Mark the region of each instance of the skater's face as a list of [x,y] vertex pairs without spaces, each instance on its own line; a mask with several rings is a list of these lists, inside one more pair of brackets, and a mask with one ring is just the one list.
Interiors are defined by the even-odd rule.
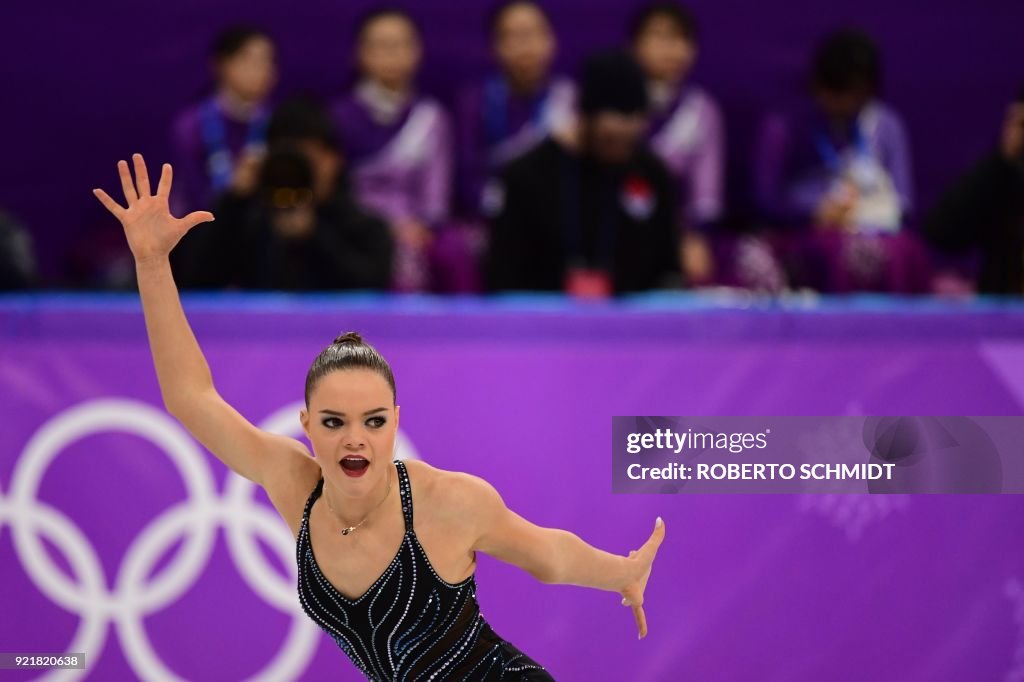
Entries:
[[499,62],[504,70],[515,81],[530,84],[538,82],[546,76],[556,49],[555,38],[546,17],[535,4],[524,2],[510,6],[504,10],[495,27],[494,49]]
[[421,49],[415,26],[407,19],[399,15],[388,14],[375,19],[363,29],[358,48],[358,57],[363,73],[390,89],[400,89],[406,87],[415,74],[421,58]]
[[648,21],[637,36],[634,45],[635,56],[649,79],[673,82],[684,79],[691,69],[696,58],[697,52],[696,45],[683,34],[678,26],[670,17],[656,15]]
[[218,76],[220,83],[247,100],[258,101],[266,99],[276,82],[277,74],[274,45],[267,38],[256,36],[251,38],[235,53],[221,60],[217,67]]
[[[399,410],[388,382],[376,371],[360,368],[333,371],[320,379],[311,393],[308,411],[304,408],[300,415],[303,427],[323,470],[325,478],[333,479],[345,485],[366,486],[368,491],[378,476],[385,477],[387,465],[393,457],[399,417]],[[365,474],[357,477],[350,476],[342,466],[341,461],[347,455],[358,455],[368,460],[369,465]]]

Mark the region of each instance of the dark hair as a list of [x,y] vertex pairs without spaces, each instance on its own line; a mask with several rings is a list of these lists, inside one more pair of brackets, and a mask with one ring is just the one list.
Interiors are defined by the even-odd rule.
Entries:
[[649,24],[656,18],[665,18],[671,21],[682,36],[691,43],[697,43],[699,34],[696,19],[690,10],[681,4],[669,2],[657,2],[641,8],[631,19],[629,32],[630,40],[635,43],[642,33],[647,29]]
[[313,362],[307,375],[305,387],[305,401],[308,409],[310,396],[318,381],[331,372],[341,370],[363,368],[379,373],[388,383],[393,393],[393,401],[397,401],[397,395],[394,376],[389,364],[374,347],[364,341],[358,333],[349,331],[335,338],[332,344],[323,350]]
[[268,146],[304,140],[314,140],[340,152],[339,137],[334,123],[322,102],[313,95],[304,94],[292,97],[280,103],[274,110],[268,123],[266,137]]
[[548,13],[538,1],[534,0],[503,0],[490,9],[487,15],[485,27],[489,36],[493,38],[497,36],[501,22],[503,21],[506,14],[512,9],[519,6],[527,6],[535,8],[544,18],[550,26],[551,19]]
[[863,87],[874,94],[879,90],[881,78],[881,59],[879,51],[872,39],[864,32],[851,28],[843,28],[828,34],[819,44],[813,58],[812,71],[812,85],[831,92],[846,92]]
[[235,24],[224,29],[215,37],[210,50],[210,56],[215,62],[220,63],[238,53],[253,39],[261,38],[273,43],[269,34],[259,27],[248,24]]
[[615,111],[628,114],[646,112],[648,105],[648,97],[644,75],[635,60],[626,51],[614,50],[593,54],[585,61],[580,80],[580,111],[585,114],[592,114],[602,111]]
[[417,35],[422,34],[418,23],[408,11],[397,7],[389,6],[373,8],[366,12],[358,18],[355,24],[355,31],[354,35],[355,43],[358,44],[363,40],[365,33],[370,26],[372,24],[378,20],[387,17],[396,17],[405,20],[412,26],[414,31]]

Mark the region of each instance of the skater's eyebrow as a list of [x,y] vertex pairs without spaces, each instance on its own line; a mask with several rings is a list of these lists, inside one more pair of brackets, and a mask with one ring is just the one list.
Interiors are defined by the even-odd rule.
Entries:
[[[321,413],[334,415],[342,417],[346,416],[345,413],[327,409],[324,409],[319,411]],[[380,407],[364,412],[363,416],[374,414],[379,412],[383,412],[387,411],[387,407]]]

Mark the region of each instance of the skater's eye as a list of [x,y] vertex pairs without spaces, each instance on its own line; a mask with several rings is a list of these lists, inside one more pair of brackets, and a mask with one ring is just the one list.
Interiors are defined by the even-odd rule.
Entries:
[[376,429],[380,428],[386,423],[386,419],[384,417],[376,416],[371,418],[367,420],[367,423]]
[[[332,429],[337,427],[341,425],[341,420],[335,417],[329,417],[331,418],[324,419],[322,423],[328,428]],[[331,422],[338,422],[338,425],[332,425]]]

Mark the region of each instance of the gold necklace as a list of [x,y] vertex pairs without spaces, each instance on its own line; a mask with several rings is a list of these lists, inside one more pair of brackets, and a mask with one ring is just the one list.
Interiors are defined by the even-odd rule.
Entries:
[[[385,495],[377,505],[367,513],[363,520],[354,526],[350,526],[340,529],[339,533],[343,535],[347,535],[363,524],[376,509],[380,507],[387,498],[390,492],[391,487],[390,474],[390,466],[387,475],[388,484]],[[331,512],[337,520],[337,515],[326,494],[325,493],[324,497]]]

